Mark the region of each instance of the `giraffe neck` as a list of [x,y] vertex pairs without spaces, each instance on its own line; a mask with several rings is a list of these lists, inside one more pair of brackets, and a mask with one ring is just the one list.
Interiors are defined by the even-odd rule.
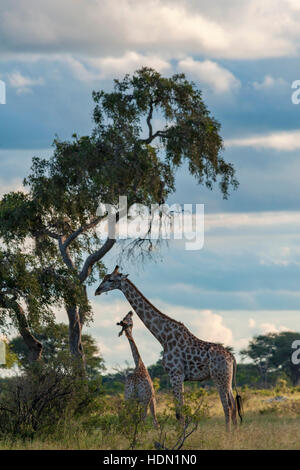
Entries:
[[137,347],[135,342],[133,338],[130,334],[125,331],[125,333],[129,342],[131,348],[132,354],[136,367],[137,367],[143,363]]
[[178,325],[179,323],[163,314],[150,303],[136,287],[132,282],[126,279],[124,283],[122,284],[121,289],[127,299],[141,320],[149,330],[164,347],[166,343],[168,332]]

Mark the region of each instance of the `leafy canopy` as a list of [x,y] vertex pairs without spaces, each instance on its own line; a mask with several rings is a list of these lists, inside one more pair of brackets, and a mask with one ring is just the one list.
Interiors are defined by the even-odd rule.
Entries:
[[[43,362],[54,365],[57,364],[63,364],[68,361],[69,355],[68,326],[62,323],[57,324],[53,324],[37,328],[35,337],[43,344]],[[83,334],[82,337],[83,346],[85,351],[85,356],[87,375],[90,378],[95,377],[104,371],[105,368],[103,359],[100,354],[95,340],[90,334]],[[30,367],[30,360],[27,349],[21,336],[17,336],[11,340],[9,346],[11,351],[15,354],[18,359],[19,364],[24,368]]]
[[[30,194],[12,193],[3,198],[0,205],[1,233],[7,239],[24,238],[28,233],[36,238],[46,236],[53,240],[63,233],[72,233],[79,229],[84,241],[79,242],[77,236],[72,239],[72,251],[78,254],[82,250],[89,250],[91,241],[87,233],[89,226],[96,216],[96,211],[100,201],[113,204],[117,204],[119,195],[127,195],[129,204],[138,203],[163,203],[175,187],[175,171],[186,159],[191,174],[195,176],[198,182],[211,188],[218,177],[222,195],[227,198],[230,186],[237,188],[234,168],[230,163],[226,163],[221,154],[223,148],[219,123],[211,116],[202,99],[201,93],[194,84],[186,80],[183,74],[165,78],[151,68],[141,68],[132,77],[127,74],[123,80],[115,80],[113,92],[92,92],[96,106],[93,114],[95,127],[91,136],[78,137],[75,133],[72,141],[54,141],[54,155],[49,159],[33,158],[31,172],[25,180]],[[158,129],[154,129],[154,120],[158,125]]]

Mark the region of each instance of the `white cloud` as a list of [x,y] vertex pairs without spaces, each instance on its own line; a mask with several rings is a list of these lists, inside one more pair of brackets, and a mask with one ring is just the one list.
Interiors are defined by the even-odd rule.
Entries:
[[270,75],[265,75],[265,76],[262,82],[256,82],[258,81],[253,82],[253,86],[256,90],[260,91],[261,90],[266,90],[272,88],[272,89],[277,86],[287,85],[287,83],[284,79],[280,78],[275,78]]
[[248,322],[249,328],[254,328],[256,324],[256,322],[253,318],[249,318]]
[[290,131],[283,131],[273,132],[268,134],[262,135],[256,135],[248,137],[228,139],[224,142],[226,147],[245,147],[264,148],[268,148],[276,150],[292,151],[300,149],[300,130],[292,130]]
[[226,345],[233,345],[233,335],[231,329],[224,325],[224,320],[222,316],[210,310],[196,311],[193,315],[193,312],[187,309],[185,316],[192,317],[189,322],[192,326],[198,337],[207,341],[224,343]]
[[36,79],[33,79],[29,77],[24,76],[18,71],[16,71],[8,75],[9,84],[14,88],[16,88],[17,94],[29,93],[32,92],[32,87],[37,86],[43,85],[44,84],[44,80],[40,77]]
[[210,60],[200,61],[195,60],[190,57],[179,61],[178,68],[186,74],[200,81],[200,86],[203,84],[207,85],[212,88],[215,92],[220,93],[227,92],[239,88],[241,84],[239,80],[235,78],[233,74],[228,70],[222,67],[218,64]]
[[135,0],[95,0],[91,2],[66,0],[62,2],[57,0],[46,0],[38,3],[34,0],[2,0],[0,24],[0,51],[4,58],[16,54],[40,54],[62,53],[83,54],[95,57],[103,57],[121,55],[129,50],[157,54],[163,57],[181,58],[194,54],[219,58],[250,59],[271,57],[294,56],[298,55],[300,40],[299,22],[300,11],[291,0],[252,0],[245,2],[234,0],[209,2],[201,0],[187,2],[183,0],[150,0],[146,3]]
[[268,211],[264,212],[247,212],[221,213],[205,214],[205,232],[216,230],[223,228],[236,230],[239,226],[245,229],[252,227],[255,228],[262,228],[273,227],[277,228],[281,227],[281,230],[284,226],[291,227],[295,227],[299,226],[300,231],[300,212],[296,211]]
[[115,57],[111,56],[94,58],[89,58],[82,61],[71,56],[71,55],[64,57],[63,61],[68,64],[77,78],[84,81],[89,81],[121,76],[127,73],[131,73],[140,67],[145,66],[153,68],[160,72],[166,72],[171,69],[170,63],[154,55],[145,55],[137,53],[133,51],[128,51],[123,56]]

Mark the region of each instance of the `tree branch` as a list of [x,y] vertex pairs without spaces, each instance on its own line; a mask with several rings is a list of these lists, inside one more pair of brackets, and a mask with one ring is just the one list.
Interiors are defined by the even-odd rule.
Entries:
[[37,340],[33,334],[30,331],[28,323],[25,312],[21,306],[17,301],[13,300],[7,300],[9,301],[4,300],[4,304],[3,307],[9,308],[13,310],[15,314],[18,325],[18,330],[24,341],[29,350],[29,357],[30,361],[40,360],[43,348],[41,342]]
[[60,252],[63,259],[68,268],[73,269],[75,269],[75,267],[72,259],[71,258],[68,248],[68,245],[66,248],[64,241],[63,242],[63,237],[59,237],[58,239]]
[[149,112],[146,120],[149,131],[149,134],[147,138],[145,139],[140,139],[140,142],[147,144],[149,144],[157,137],[163,137],[167,136],[167,131],[163,131],[159,130],[153,134],[152,122],[153,112],[153,101],[151,101],[149,107]]
[[67,248],[78,236],[91,228],[95,227],[104,217],[105,216],[99,216],[89,223],[81,227],[80,228],[69,235],[64,242],[64,247]]
[[162,131],[160,130],[156,132],[151,136],[149,135],[150,136],[146,139],[140,139],[140,142],[147,144],[149,144],[157,137],[166,137],[167,135],[167,131]]
[[153,134],[153,130],[151,121],[153,116],[153,103],[151,100],[150,104],[149,111],[146,121],[149,129],[149,135],[148,139],[151,139]]
[[116,239],[111,239],[107,238],[106,242],[104,244],[100,249],[88,256],[85,262],[81,272],[79,275],[79,279],[82,284],[87,278],[90,274],[95,263],[99,261],[114,245],[116,243]]
[[[116,242],[116,238],[107,238],[107,239],[100,249],[88,256],[79,275],[79,279],[82,284],[91,273],[94,265],[97,262],[113,247]],[[120,211],[115,214],[115,223],[117,224],[121,217],[121,219],[127,214],[119,213],[123,211]]]

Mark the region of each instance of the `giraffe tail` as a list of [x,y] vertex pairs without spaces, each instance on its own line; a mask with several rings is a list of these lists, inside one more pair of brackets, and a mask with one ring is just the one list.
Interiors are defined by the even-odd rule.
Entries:
[[235,400],[238,413],[241,423],[243,422],[243,414],[244,416],[243,407],[243,401],[241,396],[238,392],[238,391],[236,383],[236,377],[237,365],[235,357],[233,355],[234,367],[233,375],[234,381],[234,387],[236,392],[236,396]]

